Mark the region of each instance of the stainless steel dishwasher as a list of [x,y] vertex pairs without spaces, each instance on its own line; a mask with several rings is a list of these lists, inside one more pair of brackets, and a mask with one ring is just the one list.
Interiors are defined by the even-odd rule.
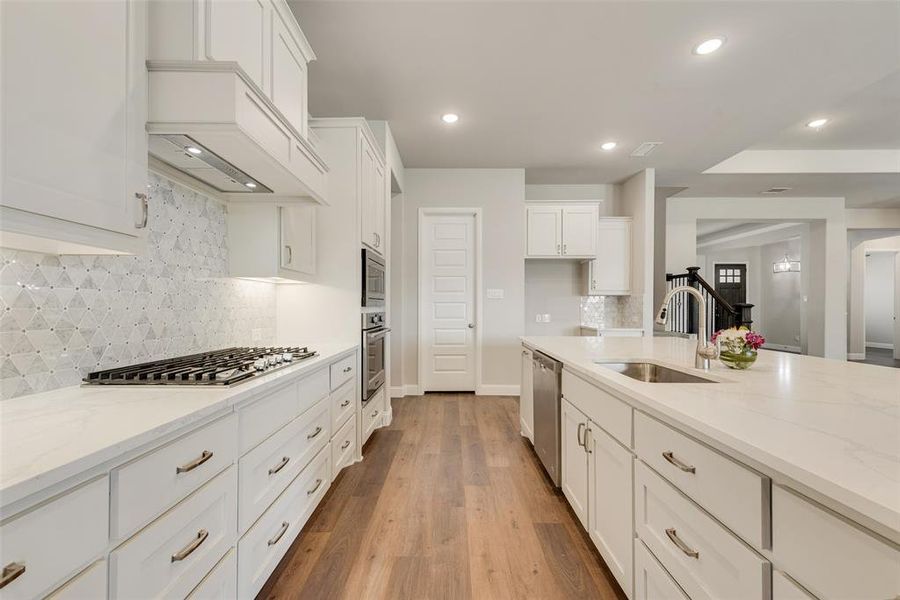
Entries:
[[534,428],[534,448],[546,471],[556,486],[560,486],[561,458],[560,429],[561,396],[561,363],[535,350],[533,354],[533,406]]

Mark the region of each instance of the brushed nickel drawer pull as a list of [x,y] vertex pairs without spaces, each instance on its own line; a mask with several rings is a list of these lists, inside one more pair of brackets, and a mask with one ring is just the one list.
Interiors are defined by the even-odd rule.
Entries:
[[341,450],[344,450],[348,448],[351,442],[350,440],[346,440],[342,446],[341,445]]
[[269,475],[273,475],[277,473],[283,469],[288,463],[290,459],[288,456],[284,456],[281,461],[278,465],[269,469],[268,472]]
[[377,410],[373,412],[371,416],[373,419],[377,417],[379,413]]
[[23,563],[12,562],[3,567],[2,574],[0,577],[0,589],[5,587],[26,572],[26,565]]
[[668,451],[662,453],[663,458],[676,467],[681,470],[692,474],[696,473],[696,468],[683,462],[675,457],[673,451]]
[[196,538],[181,550],[171,556],[171,562],[176,562],[184,560],[189,556],[208,538],[209,532],[204,529],[198,531]]
[[699,558],[699,552],[688,547],[678,536],[675,528],[667,528],[665,531],[670,540],[686,555],[695,559]]
[[278,542],[283,536],[286,532],[289,527],[289,522],[285,521],[281,524],[281,528],[278,534],[267,542],[267,546],[272,546],[278,543]]
[[204,450],[200,456],[192,461],[176,468],[176,473],[179,474],[191,471],[203,464],[213,457],[214,453],[211,451]]
[[577,429],[577,441],[578,445],[584,447],[584,442],[582,438],[583,431],[586,426],[586,423],[579,423]]
[[344,402],[340,404],[340,408],[344,408],[350,405],[350,400],[345,400]]
[[343,370],[344,373],[349,373],[352,369],[352,367],[350,366],[346,367]]
[[308,490],[307,495],[309,496],[316,492],[319,488],[321,485],[323,481],[322,479],[317,479],[315,486],[312,489]]
[[584,448],[587,454],[592,454],[592,451],[588,445],[588,436],[590,435],[592,439],[592,430],[590,427],[586,427],[584,435]]
[[314,432],[310,434],[307,435],[307,439],[309,440],[314,438],[320,434],[322,430],[322,426],[317,426]]

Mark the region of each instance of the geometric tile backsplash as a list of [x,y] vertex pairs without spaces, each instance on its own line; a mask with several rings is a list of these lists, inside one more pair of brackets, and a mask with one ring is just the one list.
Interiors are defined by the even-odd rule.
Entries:
[[271,345],[275,337],[275,285],[268,283],[227,278],[226,206],[158,175],[149,172],[149,225],[147,250],[139,256],[48,255],[0,248],[0,400],[77,384],[89,371],[235,345]]
[[581,301],[581,316],[582,324],[599,327],[618,328],[642,328],[643,297],[639,295],[631,296],[582,296]]

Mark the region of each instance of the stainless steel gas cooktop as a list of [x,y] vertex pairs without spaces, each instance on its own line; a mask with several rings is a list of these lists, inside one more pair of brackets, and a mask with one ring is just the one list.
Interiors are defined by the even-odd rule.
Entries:
[[98,385],[232,385],[291,365],[319,354],[304,347],[237,347],[143,363],[89,373],[84,380],[85,384]]

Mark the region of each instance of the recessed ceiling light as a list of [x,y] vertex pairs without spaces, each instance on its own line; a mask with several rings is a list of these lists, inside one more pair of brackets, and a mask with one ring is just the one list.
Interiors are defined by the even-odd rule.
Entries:
[[601,146],[602,149],[608,151],[614,149],[617,145],[617,143],[613,141],[608,141],[610,142],[603,143]]
[[203,152],[198,148],[193,146],[188,146],[189,147],[186,147],[187,152],[188,152],[195,155],[199,155]]
[[721,48],[725,41],[725,37],[715,37],[702,42],[694,48],[693,53],[699,55],[706,55],[714,52]]
[[459,116],[453,113],[444,114],[441,118],[444,123],[451,124],[455,123],[459,120]]
[[818,118],[807,123],[807,127],[818,129],[822,127],[828,123],[828,118]]
[[255,182],[246,182],[244,185],[248,188],[252,189],[257,187]]

